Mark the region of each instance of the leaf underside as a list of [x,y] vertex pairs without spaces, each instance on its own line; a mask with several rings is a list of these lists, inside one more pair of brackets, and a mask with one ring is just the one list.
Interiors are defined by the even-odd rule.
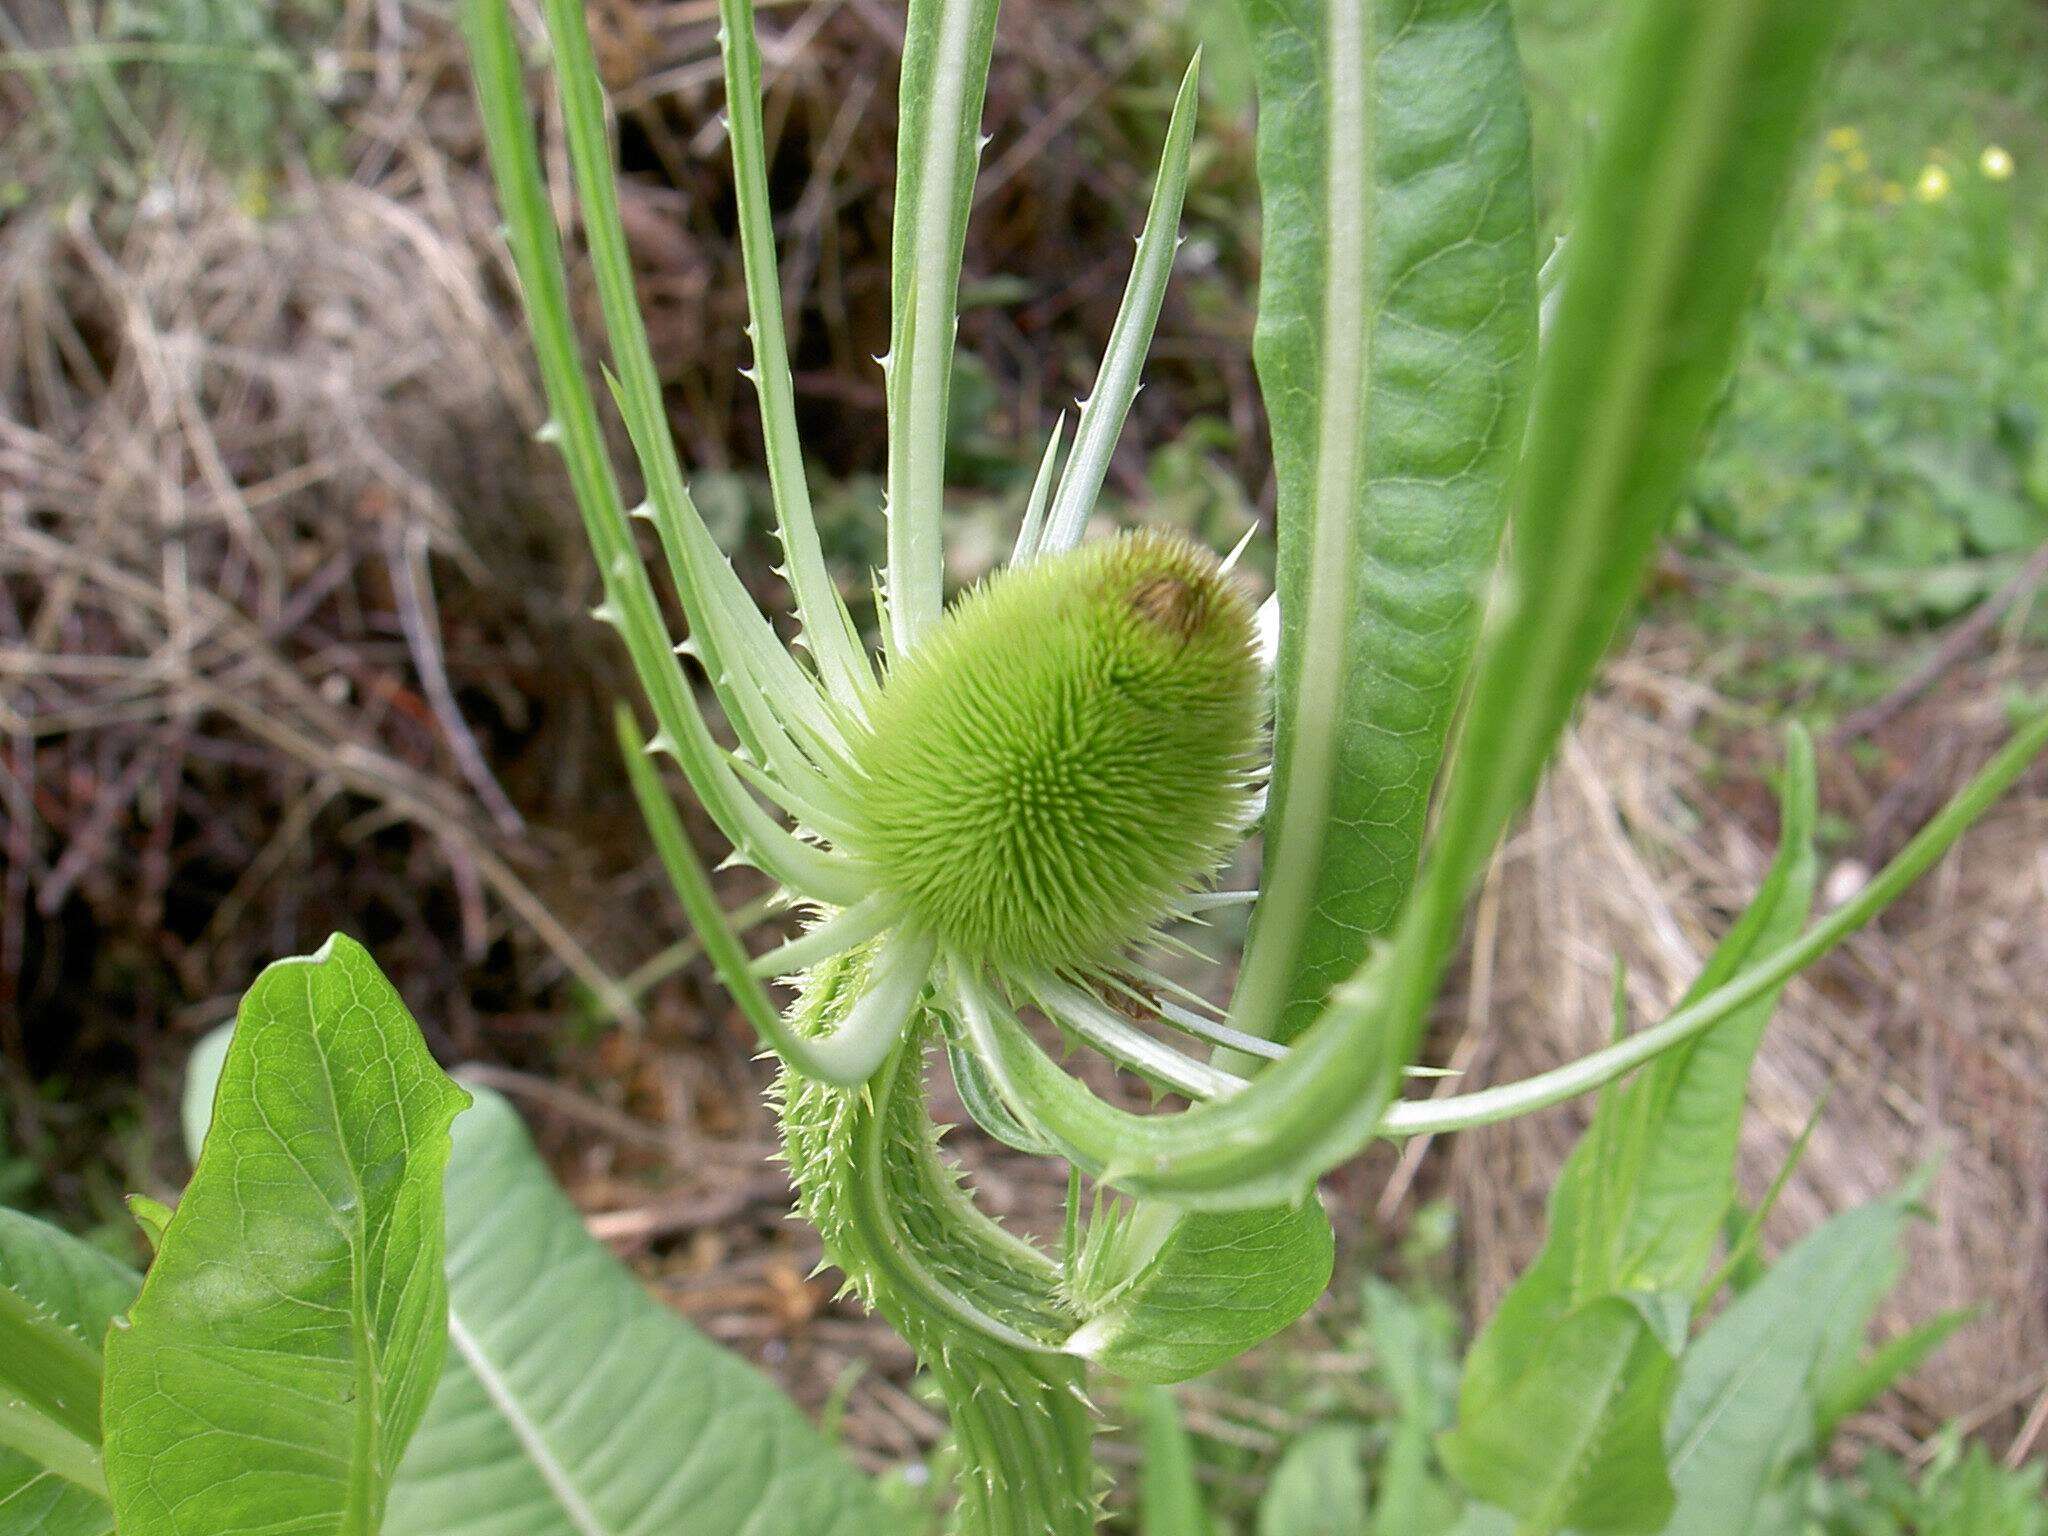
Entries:
[[510,1106],[479,1089],[474,1106],[457,1121],[447,1182],[450,1346],[432,1402],[393,1487],[384,1536],[635,1536],[686,1531],[695,1536],[845,1536],[884,1529],[882,1510],[864,1481],[770,1382],[646,1294],[635,1277],[585,1231],[579,1213],[551,1179]]
[[1280,643],[1273,795],[1268,821],[1266,882],[1244,985],[1272,993],[1278,1038],[1297,1036],[1405,900],[1419,860],[1427,805],[1476,637],[1480,600],[1495,557],[1535,351],[1534,226],[1527,113],[1506,0],[1247,0],[1258,63],[1263,246],[1256,361],[1272,424],[1278,488]]

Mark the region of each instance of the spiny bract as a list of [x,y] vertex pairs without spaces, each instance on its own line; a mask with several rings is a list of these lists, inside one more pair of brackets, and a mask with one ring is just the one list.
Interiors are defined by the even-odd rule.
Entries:
[[999,573],[961,599],[887,680],[853,749],[860,811],[849,844],[907,913],[956,955],[1013,972],[1097,963],[1148,931],[1187,887],[1214,871],[1246,824],[1263,715],[1252,606],[1211,555],[1178,536],[1139,530]]

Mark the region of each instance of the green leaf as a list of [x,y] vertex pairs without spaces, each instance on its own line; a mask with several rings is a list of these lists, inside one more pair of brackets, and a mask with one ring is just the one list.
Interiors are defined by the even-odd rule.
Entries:
[[1512,1511],[1524,1536],[1546,1536],[1568,1529],[1588,1535],[1658,1531],[1673,1505],[1660,1439],[1677,1365],[1636,1307],[1620,1297],[1603,1296],[1564,1312],[1542,1332],[1542,1364],[1478,1391],[1468,1389],[1457,1427],[1439,1441],[1444,1463],[1473,1495]]
[[474,1090],[475,1104],[457,1120],[447,1178],[449,1347],[438,1388],[393,1487],[384,1536],[622,1536],[685,1531],[694,1536],[845,1536],[889,1528],[869,1486],[770,1382],[649,1297],[632,1274],[586,1233],[579,1213],[551,1179],[510,1106],[488,1091]]
[[[1734,1192],[1734,1161],[1749,1068],[1778,995],[1773,990],[1661,1056],[1626,1086],[1606,1094],[1553,1188],[1546,1245],[1490,1318],[1468,1355],[1457,1431],[1444,1442],[1445,1461],[1469,1489],[1546,1530],[1651,1530],[1668,1514],[1672,1497],[1662,1457],[1662,1419],[1689,1324],[1691,1305]],[[1815,880],[1815,785],[1811,742],[1795,733],[1788,751],[1780,850],[1755,899],[1719,945],[1686,996],[1694,1002],[1797,937],[1807,917]],[[1532,1413],[1555,1430],[1534,1442],[1524,1431]]]
[[1892,1283],[1901,1261],[1899,1243],[1919,1192],[1911,1186],[1895,1195],[1833,1219],[1788,1251],[1758,1284],[1737,1297],[1686,1353],[1665,1439],[1678,1503],[1664,1536],[1762,1536],[1758,1521],[1781,1469],[1814,1451],[1815,1394],[1826,1362],[1859,1345],[1872,1313]]
[[1138,1423],[1142,1458],[1138,1522],[1139,1536],[1206,1536],[1213,1529],[1201,1494],[1192,1444],[1182,1424],[1171,1392],[1155,1386],[1135,1389],[1126,1399]]
[[1958,1307],[1942,1313],[1886,1341],[1871,1354],[1828,1373],[1818,1382],[1815,1433],[1817,1442],[1825,1443],[1843,1419],[1864,1409],[1930,1358],[1956,1331],[1979,1315],[1976,1307]]
[[[1735,1196],[1734,1168],[1749,1071],[1780,994],[1773,990],[1659,1058],[1601,1108],[1610,1123],[1608,1168],[1573,1167],[1565,1177],[1600,1181],[1600,1229],[1594,1236],[1609,1285],[1624,1291],[1691,1293],[1701,1280],[1726,1211]],[[1722,941],[1683,999],[1692,1003],[1799,936],[1810,912],[1818,873],[1812,838],[1817,810],[1813,747],[1802,730],[1788,737],[1778,855],[1752,903]]]
[[[36,1500],[50,1508],[103,1509],[105,1483],[100,1463],[100,1408],[103,1341],[111,1321],[132,1303],[141,1281],[131,1269],[63,1231],[12,1210],[0,1209],[0,1510],[9,1509],[8,1499]],[[45,1484],[61,1478],[74,1492]]]
[[1282,1456],[1258,1509],[1257,1536],[1368,1536],[1367,1486],[1362,1461],[1362,1435],[1356,1427],[1332,1424],[1311,1429],[1294,1441]]
[[377,1531],[389,1482],[435,1383],[444,1343],[441,1186],[450,1123],[467,1099],[435,1066],[402,1002],[360,946],[337,934],[315,955],[269,966],[244,999],[220,1078],[214,1118],[196,1169],[125,1327],[108,1337],[105,1394],[106,1472],[123,1536],[218,1536],[287,1530],[368,1536]]
[[1455,1380],[1446,1331],[1455,1324],[1446,1319],[1433,1325],[1425,1309],[1382,1281],[1368,1278],[1364,1290],[1365,1320],[1377,1377],[1393,1398],[1394,1412],[1379,1467],[1372,1526],[1373,1536],[1437,1536],[1455,1526],[1459,1502],[1435,1470],[1433,1441],[1452,1413],[1450,1382]]
[[1298,1319],[1327,1290],[1334,1262],[1334,1233],[1322,1206],[1312,1198],[1297,1206],[1224,1213],[1188,1213],[1154,1202],[1138,1202],[1123,1230],[1117,1260],[1109,1265],[1102,1299],[1079,1298],[1090,1320],[1067,1341],[1066,1348],[1118,1374],[1144,1382],[1180,1382],[1221,1366]]
[[1400,908],[1416,871],[1429,799],[1477,634],[1480,599],[1499,541],[1536,347],[1534,222],[1526,109],[1507,0],[1245,0],[1258,72],[1260,177],[1264,224],[1256,361],[1271,420],[1279,491],[1277,732],[1264,885],[1239,998],[1242,1019],[1282,1038],[1297,1036]]
[[108,1536],[113,1530],[112,1511],[104,1500],[17,1452],[0,1448],[0,1530],[12,1536]]

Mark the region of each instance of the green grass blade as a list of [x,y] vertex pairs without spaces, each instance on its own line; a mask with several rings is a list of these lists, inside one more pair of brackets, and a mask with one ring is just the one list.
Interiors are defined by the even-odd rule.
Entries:
[[1143,1461],[1139,1479],[1138,1536],[1207,1536],[1211,1529],[1201,1492],[1192,1442],[1183,1426],[1172,1394],[1162,1387],[1140,1387],[1125,1399],[1137,1424]]
[[787,574],[806,641],[831,696],[846,710],[857,711],[876,680],[842,597],[826,567],[812,512],[796,421],[768,190],[761,101],[761,63],[750,0],[720,0],[720,42],[728,96],[728,123],[754,354],[750,375],[760,398],[764,441]]
[[607,598],[599,615],[619,630],[660,728],[656,741],[676,756],[709,814],[738,851],[794,891],[842,905],[857,899],[840,862],[792,836],[760,808],[722,760],[675,656],[650,580],[633,542],[587,380],[578,360],[561,251],[521,86],[520,61],[505,0],[465,0],[462,15],[490,157],[553,424]]
[[1136,255],[1096,380],[1079,418],[1074,446],[1062,472],[1036,546],[1039,553],[1059,553],[1078,544],[1107,474],[1110,459],[1136,393],[1180,240],[1179,230],[1197,114],[1200,61],[1199,51],[1188,66],[1177,94]]
[[1264,222],[1256,361],[1272,427],[1278,490],[1278,591],[1282,623],[1276,682],[1275,758],[1261,894],[1234,1010],[1252,1032],[1293,1039],[1401,909],[1417,868],[1429,800],[1478,631],[1479,599],[1495,558],[1535,354],[1534,235],[1527,116],[1507,0],[1248,0],[1259,83],[1259,166]]
[[943,605],[943,501],[949,394],[956,334],[958,281],[980,149],[979,127],[995,28],[997,0],[910,0],[901,74],[895,222],[892,239],[892,328],[888,370],[886,635],[893,655],[905,655],[922,629],[937,618]]
[[1934,1355],[1956,1331],[1980,1317],[1981,1308],[1968,1306],[1949,1309],[1893,1337],[1851,1366],[1818,1380],[1815,1420],[1816,1438],[1824,1445],[1845,1418],[1865,1410]]

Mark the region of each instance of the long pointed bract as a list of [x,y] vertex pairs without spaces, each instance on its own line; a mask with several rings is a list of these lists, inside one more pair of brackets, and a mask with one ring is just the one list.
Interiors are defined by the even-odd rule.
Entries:
[[761,401],[764,445],[787,573],[803,632],[827,688],[843,708],[857,712],[876,679],[845,604],[826,567],[813,516],[797,427],[768,195],[761,99],[761,64],[750,0],[720,0],[720,41],[728,95],[728,122],[754,354],[750,375]]
[[1059,553],[1078,544],[1101,489],[1115,445],[1137,392],[1144,359],[1149,349],[1179,242],[1178,232],[1188,179],[1190,154],[1196,124],[1200,63],[1199,52],[1185,71],[1175,102],[1146,219],[1124,295],[1091,393],[1081,412],[1072,453],[1068,456],[1037,544],[1038,553]]
[[673,653],[674,648],[628,526],[591,392],[577,356],[560,244],[544,189],[537,147],[521,91],[519,57],[504,0],[466,0],[463,12],[487,142],[554,428],[606,594],[600,615],[619,630],[660,728],[659,742],[675,754],[708,812],[735,848],[793,891],[842,903],[858,896],[842,872],[845,863],[792,836],[761,809],[722,760]]
[[942,514],[948,403],[956,333],[958,279],[979,151],[979,125],[994,34],[997,0],[911,0],[901,75],[895,223],[892,246],[892,336],[887,368],[888,407],[886,633],[892,655],[906,654],[920,632],[940,615],[943,598]]

